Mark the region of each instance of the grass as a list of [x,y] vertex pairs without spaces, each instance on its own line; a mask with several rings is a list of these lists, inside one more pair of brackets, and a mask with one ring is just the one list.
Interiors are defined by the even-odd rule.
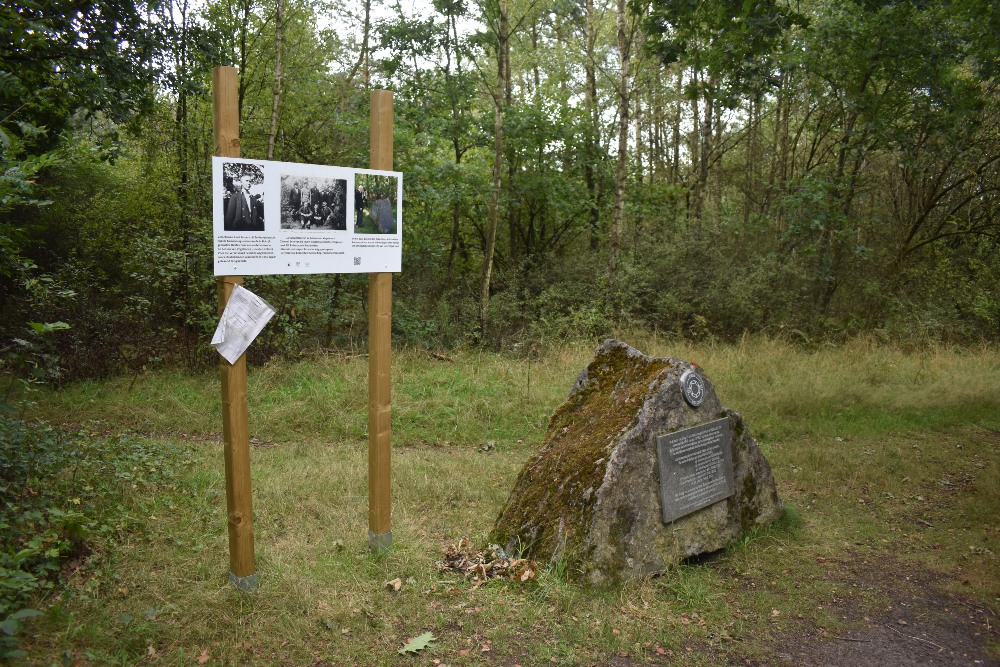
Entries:
[[[742,412],[770,461],[789,511],[784,521],[742,541],[718,557],[684,566],[666,576],[606,590],[581,589],[555,567],[527,585],[498,581],[477,589],[434,568],[444,546],[466,536],[482,542],[523,464],[540,442],[548,416],[566,393],[597,344],[569,343],[545,350],[538,360],[462,350],[447,362],[418,351],[397,352],[393,366],[393,550],[380,557],[367,553],[367,359],[332,356],[250,369],[249,388],[258,592],[241,595],[229,584],[218,377],[163,371],[127,379],[81,383],[38,397],[31,416],[110,433],[126,431],[177,458],[177,478],[154,493],[132,495],[119,508],[130,528],[113,541],[96,541],[89,562],[69,575],[69,586],[38,601],[45,615],[31,622],[25,642],[31,662],[78,661],[95,664],[283,664],[376,665],[585,664],[682,658],[685,664],[719,664],[719,655],[766,656],[771,639],[801,626],[842,633],[854,622],[843,610],[845,600],[865,610],[877,608],[885,594],[876,584],[835,575],[835,568],[880,559],[934,572],[955,592],[996,610],[1000,605],[996,555],[1000,542],[1000,354],[991,349],[927,348],[909,351],[862,342],[807,352],[774,340],[748,339],[731,346],[698,345],[645,335],[629,339],[642,351],[694,360],[706,371],[725,405]],[[438,638],[431,649],[406,659],[396,653],[407,639],[427,630]],[[385,590],[384,582],[399,577],[406,583],[397,594]]]

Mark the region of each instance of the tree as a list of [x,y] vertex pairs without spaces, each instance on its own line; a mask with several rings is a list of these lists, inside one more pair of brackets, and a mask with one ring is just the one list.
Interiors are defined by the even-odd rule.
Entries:
[[749,94],[758,99],[776,83],[774,59],[779,55],[782,41],[791,27],[805,23],[805,17],[773,0],[746,2],[739,0],[699,0],[689,3],[677,3],[664,0],[652,0],[646,22],[649,38],[648,47],[667,65],[680,62],[690,69],[687,94],[692,106],[694,131],[691,144],[692,188],[692,214],[700,219],[711,166],[721,160],[721,110],[735,108],[739,100]]
[[510,66],[510,42],[511,34],[508,10],[508,0],[496,0],[496,4],[487,4],[487,16],[494,40],[496,74],[494,86],[489,90],[493,101],[494,123],[494,144],[492,181],[490,195],[487,226],[485,231],[483,267],[479,291],[478,314],[480,332],[485,330],[490,296],[490,290],[496,244],[497,229],[499,224],[503,177],[505,113],[510,100],[511,91]]
[[[56,189],[50,178],[58,167],[78,161],[88,162],[96,155],[109,160],[117,156],[119,124],[135,119],[151,108],[158,69],[154,66],[161,42],[143,3],[98,0],[82,3],[58,0],[42,3],[29,0],[0,6],[0,31],[6,36],[0,43],[0,244],[0,273],[3,296],[21,295],[30,300],[44,286],[48,294],[56,293],[51,277],[30,275],[51,269],[26,256],[38,237],[47,235],[42,213]],[[99,116],[100,145],[82,145],[72,134],[73,127]],[[11,310],[7,298],[0,299]],[[72,290],[60,290],[67,296]]]
[[8,137],[17,122],[48,130],[45,134],[31,134],[25,148],[30,151],[52,149],[73,113],[82,109],[90,112],[101,111],[117,122],[127,121],[140,111],[148,110],[152,102],[157,71],[153,66],[159,48],[158,33],[148,22],[144,6],[141,2],[98,0],[82,3],[66,0],[41,3],[33,0],[0,6],[0,30],[7,36],[0,43],[0,123]]
[[616,11],[617,42],[619,61],[619,75],[617,95],[618,101],[618,151],[615,173],[615,187],[614,210],[609,238],[608,259],[608,271],[613,281],[617,275],[625,202],[625,192],[628,162],[629,119],[632,81],[632,50],[636,32],[635,23],[624,0],[617,0]]

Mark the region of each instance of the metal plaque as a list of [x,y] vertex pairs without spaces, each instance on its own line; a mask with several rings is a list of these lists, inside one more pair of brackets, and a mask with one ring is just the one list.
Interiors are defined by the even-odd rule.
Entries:
[[694,427],[657,436],[656,445],[660,479],[660,491],[663,521],[668,523],[733,495],[734,489],[731,438],[728,418],[723,418]]
[[681,375],[680,382],[685,400],[693,407],[698,407],[703,403],[705,396],[705,385],[704,380],[698,372],[690,368]]

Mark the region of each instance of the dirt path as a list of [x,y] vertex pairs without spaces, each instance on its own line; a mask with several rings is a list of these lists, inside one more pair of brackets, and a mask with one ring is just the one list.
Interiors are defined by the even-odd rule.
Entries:
[[850,666],[855,667],[906,667],[983,665],[1000,666],[1000,659],[988,655],[988,642],[1000,643],[1000,621],[995,610],[983,606],[975,601],[947,591],[939,578],[928,572],[915,570],[914,564],[888,560],[883,562],[854,561],[830,572],[831,577],[846,584],[860,586],[869,594],[870,605],[849,599],[830,602],[827,610],[841,619],[843,629],[832,632],[805,622],[799,630],[788,632],[775,638],[772,655],[767,661],[740,660],[730,663],[757,666],[784,665],[800,667]]
[[[990,654],[988,644],[1000,645],[1000,620],[995,609],[988,608],[969,598],[947,591],[942,580],[930,572],[918,570],[913,564],[887,558],[877,563],[860,559],[844,563],[828,572],[829,578],[844,587],[853,586],[864,590],[865,596],[844,596],[824,603],[825,611],[839,619],[839,628],[833,631],[818,626],[808,619],[801,619],[794,629],[777,634],[765,642],[764,655],[756,651],[749,657],[739,641],[724,646],[694,643],[677,650],[652,652],[643,656],[620,654],[593,667],[636,667],[650,664],[677,667],[687,665],[726,665],[733,667],[957,667],[977,666],[1000,667],[1000,658]],[[501,664],[527,666],[515,660]]]

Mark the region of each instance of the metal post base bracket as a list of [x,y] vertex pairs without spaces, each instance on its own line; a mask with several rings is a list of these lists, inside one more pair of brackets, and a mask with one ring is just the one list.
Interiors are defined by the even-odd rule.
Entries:
[[230,582],[239,590],[244,592],[253,591],[258,589],[258,578],[256,573],[243,577],[239,577],[230,571],[229,576]]
[[392,542],[392,532],[390,531],[380,535],[378,535],[371,531],[368,531],[368,538],[369,550],[374,553],[381,553],[386,552],[391,548]]

